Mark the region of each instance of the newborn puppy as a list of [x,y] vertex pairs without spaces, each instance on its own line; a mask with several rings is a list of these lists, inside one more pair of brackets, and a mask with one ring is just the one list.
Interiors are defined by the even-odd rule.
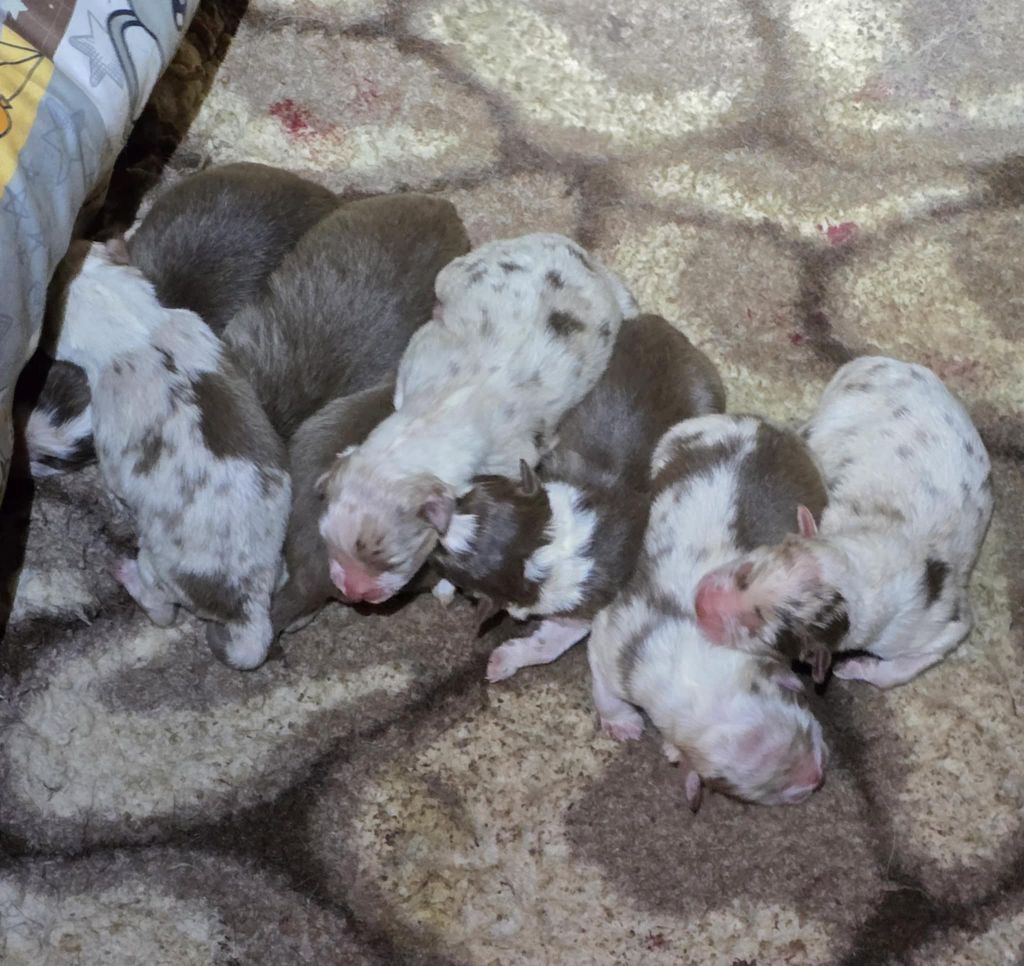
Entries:
[[[608,362],[621,319],[637,314],[636,302],[620,280],[575,243],[561,235],[540,233],[488,243],[449,264],[437,277],[433,322],[416,333],[400,368],[395,407],[401,409],[406,398],[419,394],[429,395],[449,385],[453,354],[461,366],[476,367],[480,374],[491,373],[501,359],[503,385],[520,387],[536,400],[535,408],[545,413],[562,412],[576,403],[597,380]],[[468,343],[481,346],[484,354],[473,357],[462,348]]]
[[436,275],[447,263],[469,249],[468,237],[454,207],[447,201],[422,195],[408,194],[367,199],[345,205],[309,231],[268,280],[266,295],[242,309],[225,329],[224,342],[239,369],[249,378],[274,427],[287,440],[301,422],[331,400],[376,386],[392,378],[412,333],[430,318]]
[[261,164],[244,162],[212,167],[182,180],[160,195],[128,243],[132,263],[153,283],[160,304],[173,308],[186,308],[198,314],[217,335],[236,312],[262,292],[266,279],[306,232],[340,205],[338,197],[328,189],[291,172]]
[[[337,197],[326,188],[284,170],[253,163],[238,163],[210,168],[180,181],[161,194],[127,244],[133,261],[154,286],[159,302],[166,307],[188,309],[198,314],[218,335],[232,316],[262,291],[266,278],[309,228],[340,205]],[[79,369],[66,363],[52,367],[24,430],[34,476],[50,475],[80,466],[94,458],[88,385]],[[68,279],[79,269],[72,259],[66,259],[55,275],[50,303],[59,316],[63,308],[56,296],[66,291]]]
[[753,417],[712,415],[681,422],[660,440],[652,461],[653,501],[637,571],[611,606],[596,615],[588,647],[594,698],[604,731],[619,740],[639,738],[644,723],[634,704],[644,709],[662,735],[666,755],[683,765],[687,798],[694,811],[699,806],[702,782],[741,799],[766,804],[798,803],[820,786],[828,755],[819,725],[799,698],[800,680],[780,663],[710,643],[698,625],[691,606],[698,581],[710,569],[760,544],[776,542],[795,525],[800,504],[819,512],[825,504],[825,490],[814,463],[799,438]]
[[835,664],[836,677],[867,681],[883,689],[905,683],[942,658],[969,633],[971,622],[967,583],[993,510],[989,457],[965,409],[929,369],[887,358],[864,356],[842,367],[827,387],[817,411],[803,431],[828,483],[830,500],[818,534],[810,515],[804,514],[801,535],[756,550],[708,575],[697,590],[696,609],[705,631],[714,640],[755,651],[779,652],[811,662],[817,680],[823,680],[834,653],[870,651]]
[[546,618],[531,636],[503,643],[491,656],[486,676],[493,682],[511,676],[521,667],[550,662],[587,634],[594,615],[610,603],[632,573],[642,543],[651,499],[649,469],[652,454],[661,435],[683,419],[725,410],[725,392],[715,366],[680,332],[660,316],[645,315],[622,324],[608,368],[593,389],[558,427],[559,445],[541,462],[540,483],[526,463],[519,483],[497,476],[477,477],[472,490],[459,500],[455,514],[432,559],[435,569],[452,584],[478,600],[483,618],[503,607],[519,620],[538,615]]
[[512,475],[522,459],[534,466],[562,416],[590,390],[605,367],[624,314],[636,308],[621,282],[566,237],[532,234],[516,240],[491,243],[450,264],[438,275],[436,289],[441,303],[433,319],[413,336],[399,366],[395,413],[374,430],[363,444],[341,457],[326,481],[327,507],[319,526],[329,552],[332,579],[347,599],[381,603],[411,580],[451,521],[456,497],[468,490],[474,477],[485,473]]
[[331,582],[326,561],[326,549],[319,532],[319,521],[323,506],[323,491],[317,484],[342,451],[363,441],[376,426],[393,412],[394,383],[386,384],[332,401],[304,422],[294,434],[289,445],[289,463],[294,499],[285,540],[285,559],[289,579],[273,598],[271,616],[275,633],[298,628],[300,622],[313,616],[330,599],[340,597]]
[[139,536],[138,559],[120,561],[116,576],[154,623],[163,626],[173,623],[179,603],[210,622],[206,639],[216,655],[234,668],[254,668],[263,662],[272,639],[269,611],[271,595],[280,576],[280,558],[290,502],[284,450],[249,387],[227,360],[218,340],[194,312],[162,308],[152,285],[128,264],[124,247],[95,244],[88,248],[79,273],[67,288],[63,325],[57,347],[58,357],[84,367],[91,388],[93,429],[100,470],[108,486],[134,516]]

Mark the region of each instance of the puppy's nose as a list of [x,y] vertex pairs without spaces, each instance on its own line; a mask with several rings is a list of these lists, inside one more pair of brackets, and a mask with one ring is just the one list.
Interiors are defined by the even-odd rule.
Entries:
[[345,569],[342,592],[351,601],[361,601],[378,596],[380,590],[376,577],[357,568],[349,568]]

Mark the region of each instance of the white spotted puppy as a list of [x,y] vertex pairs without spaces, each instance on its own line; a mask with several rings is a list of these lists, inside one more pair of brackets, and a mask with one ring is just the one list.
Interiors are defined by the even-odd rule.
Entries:
[[825,501],[824,485],[801,439],[753,417],[712,415],[684,421],[665,434],[652,459],[654,497],[637,571],[610,607],[596,615],[588,647],[594,698],[604,731],[620,740],[638,738],[643,731],[642,707],[661,733],[665,755],[682,765],[687,798],[692,809],[699,807],[703,785],[761,804],[794,804],[804,800],[821,784],[828,755],[819,725],[800,698],[801,681],[781,663],[710,643],[699,626],[691,606],[697,583],[708,570],[759,544],[776,542],[796,526],[798,505],[821,509]]
[[109,488],[134,514],[139,540],[138,558],[119,563],[116,576],[154,623],[163,626],[173,623],[179,604],[210,622],[206,639],[216,655],[234,668],[254,668],[264,661],[271,642],[270,600],[281,573],[281,552],[291,499],[284,450],[250,388],[226,359],[218,339],[194,312],[162,308],[152,285],[128,263],[124,246],[93,244],[80,262],[80,272],[68,282],[57,355],[84,368],[92,395],[93,431],[100,470]]
[[[260,164],[245,162],[207,168],[161,192],[127,244],[133,264],[153,283],[158,301],[166,307],[188,309],[198,313],[215,334],[220,334],[233,315],[263,292],[267,277],[308,230],[340,205],[340,201],[330,190],[289,172]],[[88,386],[82,372],[70,364],[57,364],[50,369],[24,429],[33,476],[42,477],[74,469],[94,459]],[[55,280],[49,304],[51,312],[61,313],[60,293],[66,290],[65,277],[79,268],[66,258]]]
[[[934,373],[923,367],[883,357],[862,357],[842,367],[827,387],[817,411],[803,432],[826,477],[830,500],[818,532],[807,516],[799,536],[752,552],[708,576],[697,592],[696,605],[704,630],[718,642],[752,650],[778,651],[813,663],[816,677],[822,680],[834,655],[836,677],[869,682],[883,689],[903,684],[940,660],[966,636],[971,626],[967,584],[993,509],[987,450],[967,413]],[[844,651],[860,652],[843,660]]]
[[725,392],[715,367],[685,336],[660,316],[645,315],[622,324],[609,367],[594,388],[558,427],[559,445],[541,463],[539,482],[525,462],[521,483],[497,476],[476,478],[473,489],[459,500],[456,513],[431,562],[442,577],[477,600],[482,620],[502,607],[520,621],[536,615],[545,618],[530,636],[504,643],[491,655],[487,675],[492,682],[507,678],[522,667],[551,662],[588,633],[593,615],[609,604],[632,573],[642,544],[650,503],[649,469],[652,453],[662,435],[680,420],[724,410]]
[[389,598],[412,578],[449,525],[456,500],[479,474],[515,475],[522,459],[534,466],[564,414],[590,390],[606,366],[623,317],[635,314],[635,304],[621,282],[569,239],[553,235],[534,235],[488,244],[450,263],[438,275],[435,287],[440,302],[434,318],[414,334],[399,366],[395,413],[374,430],[362,444],[344,453],[323,482],[327,503],[320,527],[327,547],[333,581],[348,600],[378,603]]

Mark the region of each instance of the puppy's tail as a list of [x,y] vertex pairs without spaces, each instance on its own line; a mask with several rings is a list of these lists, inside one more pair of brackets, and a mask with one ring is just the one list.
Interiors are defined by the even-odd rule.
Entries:
[[274,635],[268,608],[251,606],[242,620],[228,623],[208,623],[206,631],[207,645],[217,659],[235,669],[250,670],[259,667],[266,660]]

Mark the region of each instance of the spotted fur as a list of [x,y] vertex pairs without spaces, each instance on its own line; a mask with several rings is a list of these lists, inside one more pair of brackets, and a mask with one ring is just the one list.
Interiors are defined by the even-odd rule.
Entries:
[[269,612],[271,595],[281,575],[281,552],[290,501],[290,488],[282,447],[249,387],[228,362],[218,339],[194,312],[160,307],[152,285],[134,268],[115,263],[102,245],[94,245],[69,291],[57,354],[85,369],[91,390],[94,436],[101,473],[109,488],[134,516],[139,542],[138,559],[120,563],[117,574],[124,586],[157,624],[171,624],[179,604],[211,622],[206,638],[215,654],[236,668],[253,668],[264,661],[272,636]]
[[[651,470],[657,488],[636,573],[613,603],[595,617],[588,649],[593,676],[594,696],[605,729],[616,738],[637,738],[643,725],[636,707],[642,708],[657,727],[673,756],[685,760],[692,805],[697,801],[701,780],[744,799],[767,804],[796,803],[820,784],[828,753],[818,724],[792,687],[791,678],[783,668],[744,652],[714,646],[701,631],[692,607],[695,589],[706,570],[734,557],[739,549],[734,521],[740,509],[744,475],[752,464],[765,468],[759,451],[780,452],[779,438],[797,439],[752,417],[713,415],[685,421],[668,432],[655,450]],[[785,493],[779,487],[768,491],[781,506],[772,519],[790,519],[795,527],[797,504],[815,498],[815,489],[798,484]],[[694,566],[696,549],[702,551],[702,564]],[[805,450],[803,462],[813,466]],[[797,482],[811,477],[801,472]]]
[[[969,415],[933,372],[923,367],[883,357],[862,357],[842,367],[830,383],[804,433],[829,484],[829,503],[817,534],[789,538],[779,546],[762,548],[723,567],[708,580],[727,590],[714,598],[722,605],[711,618],[727,629],[722,642],[754,650],[816,643],[838,658],[835,675],[891,687],[912,679],[952,650],[971,630],[967,583],[992,513],[989,457]],[[842,661],[843,651],[863,652]]]

